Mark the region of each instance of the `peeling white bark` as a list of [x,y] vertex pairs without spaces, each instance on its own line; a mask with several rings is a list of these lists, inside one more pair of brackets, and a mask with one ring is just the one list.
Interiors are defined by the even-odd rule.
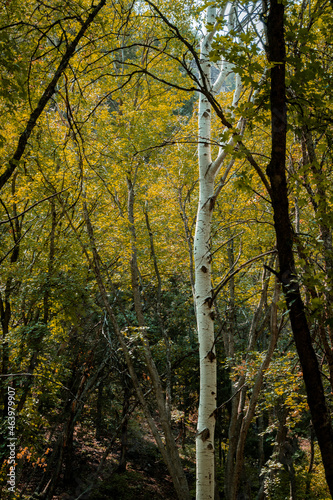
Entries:
[[196,447],[197,473],[197,499],[203,500],[214,499],[214,442],[216,395],[216,360],[214,344],[214,328],[212,299],[210,237],[211,235],[212,199],[214,192],[214,181],[207,182],[205,178],[201,178],[200,195],[197,219],[194,247],[195,275],[195,296],[199,345],[200,373],[200,395],[197,430]]
[[[212,299],[213,295],[211,275],[211,229],[212,217],[215,201],[227,179],[235,160],[231,157],[215,187],[215,181],[221,170],[230,149],[225,146],[235,145],[234,133],[243,134],[246,122],[245,118],[240,118],[235,126],[228,142],[220,145],[218,154],[213,162],[211,151],[211,117],[212,111],[210,103],[206,95],[200,92],[198,118],[198,152],[199,174],[199,198],[194,245],[195,286],[194,297],[197,320],[197,326],[199,345],[200,377],[200,394],[198,416],[196,444],[196,458],[197,472],[196,495],[197,500],[213,500],[215,496],[215,472],[214,439],[217,383],[216,376],[216,361],[214,337],[214,309]],[[209,57],[212,41],[219,28],[219,24],[215,22],[217,17],[221,17],[228,13],[228,30],[234,29],[236,20],[236,2],[227,2],[218,14],[215,6],[208,6],[206,19],[210,28],[202,39],[200,47],[200,67],[201,87],[216,96],[219,92],[227,76],[233,69],[232,65],[223,59],[217,66],[221,71],[213,86],[211,80],[211,64]],[[242,93],[242,81],[237,73],[231,112],[231,121],[235,120],[234,111],[237,107]]]
[[[209,170],[212,164],[210,139],[211,129],[211,107],[207,98],[201,93],[199,103],[198,130],[199,140],[198,150],[199,170],[199,199],[194,246],[195,282],[195,298],[199,347],[200,371],[200,397],[198,415],[196,446],[197,479],[196,488],[196,498],[202,500],[214,499],[215,478],[214,439],[216,399],[216,360],[214,344],[214,330],[211,277],[211,253],[210,249],[211,225],[214,202],[214,182],[216,173]],[[201,82],[212,92],[211,79],[211,64],[209,59],[212,31],[203,38],[201,45],[200,63],[204,81]],[[207,21],[212,24],[215,20],[216,8],[209,7],[207,13]]]

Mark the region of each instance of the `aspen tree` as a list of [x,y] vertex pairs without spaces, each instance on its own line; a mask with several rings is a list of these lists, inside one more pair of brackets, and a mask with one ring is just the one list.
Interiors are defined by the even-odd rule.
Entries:
[[[214,437],[217,383],[216,374],[216,358],[214,342],[214,313],[211,271],[211,228],[213,208],[218,193],[215,189],[215,180],[227,155],[226,149],[222,146],[216,159],[212,161],[211,144],[211,104],[205,93],[201,93],[199,98],[198,131],[199,197],[194,246],[195,284],[195,300],[199,346],[200,378],[200,394],[196,442],[197,480],[197,499],[214,499],[215,473]],[[203,87],[214,96],[218,93],[226,73],[226,64],[222,67],[219,75],[214,85],[212,83],[210,54],[213,37],[217,29],[217,7],[209,6],[207,10],[207,26],[215,26],[214,29],[207,31],[200,44],[200,82]],[[234,93],[233,106],[237,106],[241,91],[241,82],[239,76],[236,80],[236,88]],[[229,15],[229,28],[233,25],[233,6]],[[220,18],[226,14],[226,4],[218,14]],[[225,179],[233,162],[230,162],[224,173]],[[233,136],[228,145],[234,145]],[[237,127],[243,126],[241,119]]]

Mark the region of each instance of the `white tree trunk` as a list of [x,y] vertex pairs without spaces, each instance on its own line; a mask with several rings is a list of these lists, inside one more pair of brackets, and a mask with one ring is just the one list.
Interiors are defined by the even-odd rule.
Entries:
[[[202,500],[214,499],[215,478],[214,439],[216,399],[216,360],[214,344],[214,330],[211,275],[211,251],[210,246],[212,213],[214,204],[214,173],[209,171],[212,163],[211,156],[210,136],[211,122],[211,107],[206,97],[200,93],[198,122],[199,136],[198,154],[199,158],[199,199],[194,246],[195,282],[195,298],[199,347],[200,373],[200,394],[196,442],[196,459],[197,471],[196,498]],[[203,40],[201,46],[201,68],[206,86],[211,90],[210,64],[208,55],[210,50],[210,33]],[[207,22],[213,22],[215,14],[215,8],[208,7]]]
[[200,196],[197,220],[194,251],[195,269],[195,295],[197,318],[197,324],[199,344],[200,374],[200,395],[197,430],[196,447],[197,473],[197,499],[203,500],[214,499],[214,440],[216,397],[216,360],[214,344],[214,329],[211,278],[211,255],[210,251],[211,219],[212,212],[211,201],[214,194],[214,186],[212,182],[203,182],[200,191]]
[[[215,416],[217,392],[216,361],[214,333],[214,318],[213,295],[211,275],[211,229],[212,215],[216,198],[220,192],[234,163],[233,158],[224,169],[219,184],[215,187],[215,180],[221,169],[229,150],[225,144],[220,144],[217,158],[212,161],[211,148],[211,105],[205,94],[209,92],[213,98],[219,92],[227,75],[232,69],[232,65],[226,61],[222,61],[219,65],[220,72],[213,86],[211,79],[211,63],[209,57],[213,37],[221,27],[215,20],[222,17],[227,13],[229,21],[228,30],[235,29],[236,14],[236,2],[227,2],[218,13],[215,6],[208,6],[206,19],[209,29],[202,39],[200,47],[200,66],[199,70],[201,89],[199,100],[198,125],[199,198],[194,245],[195,287],[194,299],[197,318],[197,327],[199,344],[200,388],[196,445],[196,465],[197,471],[196,494],[197,500],[204,500],[215,499],[215,461],[214,446]],[[237,73],[232,106],[232,110],[236,108],[242,92],[242,81]],[[245,120],[241,117],[233,130],[242,136],[245,126]],[[228,146],[235,144],[233,133],[228,142]],[[232,111],[231,117],[235,118]]]

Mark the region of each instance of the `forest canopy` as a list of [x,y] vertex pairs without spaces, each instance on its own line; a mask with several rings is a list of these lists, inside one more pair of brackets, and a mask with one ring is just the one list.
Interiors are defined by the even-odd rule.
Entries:
[[332,173],[333,3],[327,0],[279,0],[199,2],[186,1],[86,0],[6,0],[0,4],[0,264],[1,373],[0,380],[1,442],[1,498],[171,499],[327,499],[333,496],[333,320]]

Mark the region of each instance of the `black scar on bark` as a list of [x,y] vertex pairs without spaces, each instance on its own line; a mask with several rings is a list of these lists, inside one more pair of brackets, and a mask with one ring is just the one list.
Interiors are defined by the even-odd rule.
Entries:
[[206,428],[201,431],[201,432],[197,434],[202,440],[204,442],[208,440],[210,436],[210,432],[208,428]]
[[213,351],[210,350],[207,354],[206,356],[210,362],[213,362],[216,358],[216,356]]
[[204,300],[204,304],[206,304],[209,306],[207,307],[212,307],[213,301],[212,297],[208,297]]
[[212,196],[209,200],[209,209],[211,212],[214,208],[216,200],[216,196]]

